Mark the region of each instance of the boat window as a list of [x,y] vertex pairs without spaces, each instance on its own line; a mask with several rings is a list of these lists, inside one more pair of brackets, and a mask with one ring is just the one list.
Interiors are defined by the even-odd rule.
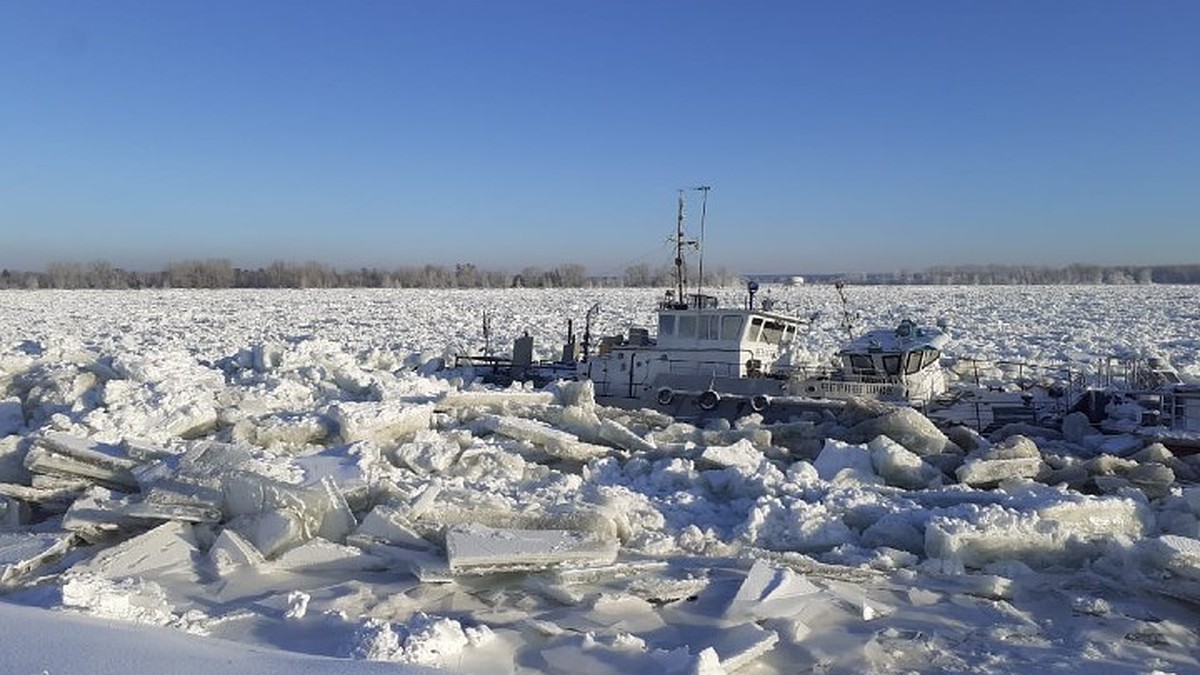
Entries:
[[692,338],[696,337],[696,315],[686,314],[678,316],[677,333],[680,337],[687,338]]
[[900,375],[901,359],[899,354],[887,354],[882,356],[882,361],[884,370],[887,375]]
[[920,350],[911,352],[906,355],[905,362],[905,373],[910,375],[915,374],[921,370],[922,366],[922,356],[927,353],[925,350]]
[[924,350],[924,359],[923,357],[921,368],[925,368],[937,362],[940,357],[940,352],[935,349]]
[[674,333],[675,325],[675,316],[666,314],[660,314],[659,318],[658,335],[661,336],[669,336]]
[[701,339],[711,340],[715,340],[719,338],[720,317],[715,315],[702,315],[698,317],[698,326],[697,337]]
[[867,375],[874,374],[875,370],[873,361],[869,355],[855,354],[850,354],[849,356],[852,372],[856,374]]
[[781,340],[784,328],[782,323],[775,321],[765,321],[761,341],[771,344],[779,344]]
[[746,338],[749,341],[755,341],[759,339],[759,334],[763,321],[761,317],[753,317],[751,320],[751,326]]
[[727,315],[722,317],[721,330],[721,339],[726,340],[739,340],[743,324],[742,317],[737,315]]
[[791,342],[795,337],[797,330],[797,326],[794,324],[788,324],[785,326],[784,341],[787,342]]

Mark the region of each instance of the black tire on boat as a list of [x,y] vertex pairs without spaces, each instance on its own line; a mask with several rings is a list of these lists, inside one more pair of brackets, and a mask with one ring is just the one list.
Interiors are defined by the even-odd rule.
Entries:
[[674,398],[674,391],[668,387],[663,387],[657,391],[656,398],[658,404],[665,406],[670,405]]
[[750,402],[750,406],[753,411],[760,413],[766,410],[770,404],[770,400],[768,396],[764,394],[756,394],[751,397]]
[[720,395],[715,391],[710,389],[700,394],[697,400],[697,404],[702,410],[711,411],[717,407],[720,401]]

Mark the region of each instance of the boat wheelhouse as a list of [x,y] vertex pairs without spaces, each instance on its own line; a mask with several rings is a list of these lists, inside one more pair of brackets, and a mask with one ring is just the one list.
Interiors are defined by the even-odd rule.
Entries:
[[893,329],[877,329],[868,332],[846,345],[836,354],[841,368],[830,375],[804,378],[790,393],[833,398],[864,397],[891,400],[922,407],[947,390],[946,376],[940,365],[941,352],[951,339],[944,329],[921,326],[906,318]]
[[658,407],[669,406],[684,399],[693,401],[701,410],[712,411],[725,399],[741,401],[753,412],[765,408],[768,396],[784,395],[789,371],[778,367],[782,353],[806,324],[802,319],[785,314],[753,308],[752,300],[745,308],[719,306],[715,297],[695,293],[682,303],[670,296],[659,306],[656,336],[643,329],[632,329],[627,337],[607,338],[601,341],[597,355],[579,364],[579,376],[593,381],[598,399],[628,399]]

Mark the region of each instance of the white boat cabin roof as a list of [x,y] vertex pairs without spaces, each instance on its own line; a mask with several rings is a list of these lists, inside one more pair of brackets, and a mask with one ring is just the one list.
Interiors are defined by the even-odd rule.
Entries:
[[658,311],[657,343],[659,347],[695,347],[697,343],[716,342],[741,345],[759,343],[771,345],[779,345],[794,339],[803,321],[788,315],[755,309],[730,307],[717,307],[714,298],[712,303],[699,302],[688,305],[669,305],[665,303]]
[[861,354],[886,352],[893,353],[900,353],[924,350],[941,350],[950,340],[949,335],[939,329],[919,326],[909,319],[904,319],[893,329],[879,329],[870,331],[851,342],[840,351],[844,354]]

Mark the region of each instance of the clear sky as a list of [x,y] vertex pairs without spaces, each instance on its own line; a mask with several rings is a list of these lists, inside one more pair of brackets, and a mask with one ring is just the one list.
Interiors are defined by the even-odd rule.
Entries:
[[0,267],[40,270],[47,262],[105,260],[128,267],[156,270],[171,260],[222,257],[244,266],[311,259],[342,267],[469,262],[490,270],[580,262],[594,272],[618,272],[632,262],[662,262],[662,244],[673,229],[676,188],[709,184],[706,260],[743,272],[882,271],[961,263],[1062,264],[1200,263],[1200,3],[1193,0],[943,2],[575,0],[190,1],[95,2],[0,0]]

